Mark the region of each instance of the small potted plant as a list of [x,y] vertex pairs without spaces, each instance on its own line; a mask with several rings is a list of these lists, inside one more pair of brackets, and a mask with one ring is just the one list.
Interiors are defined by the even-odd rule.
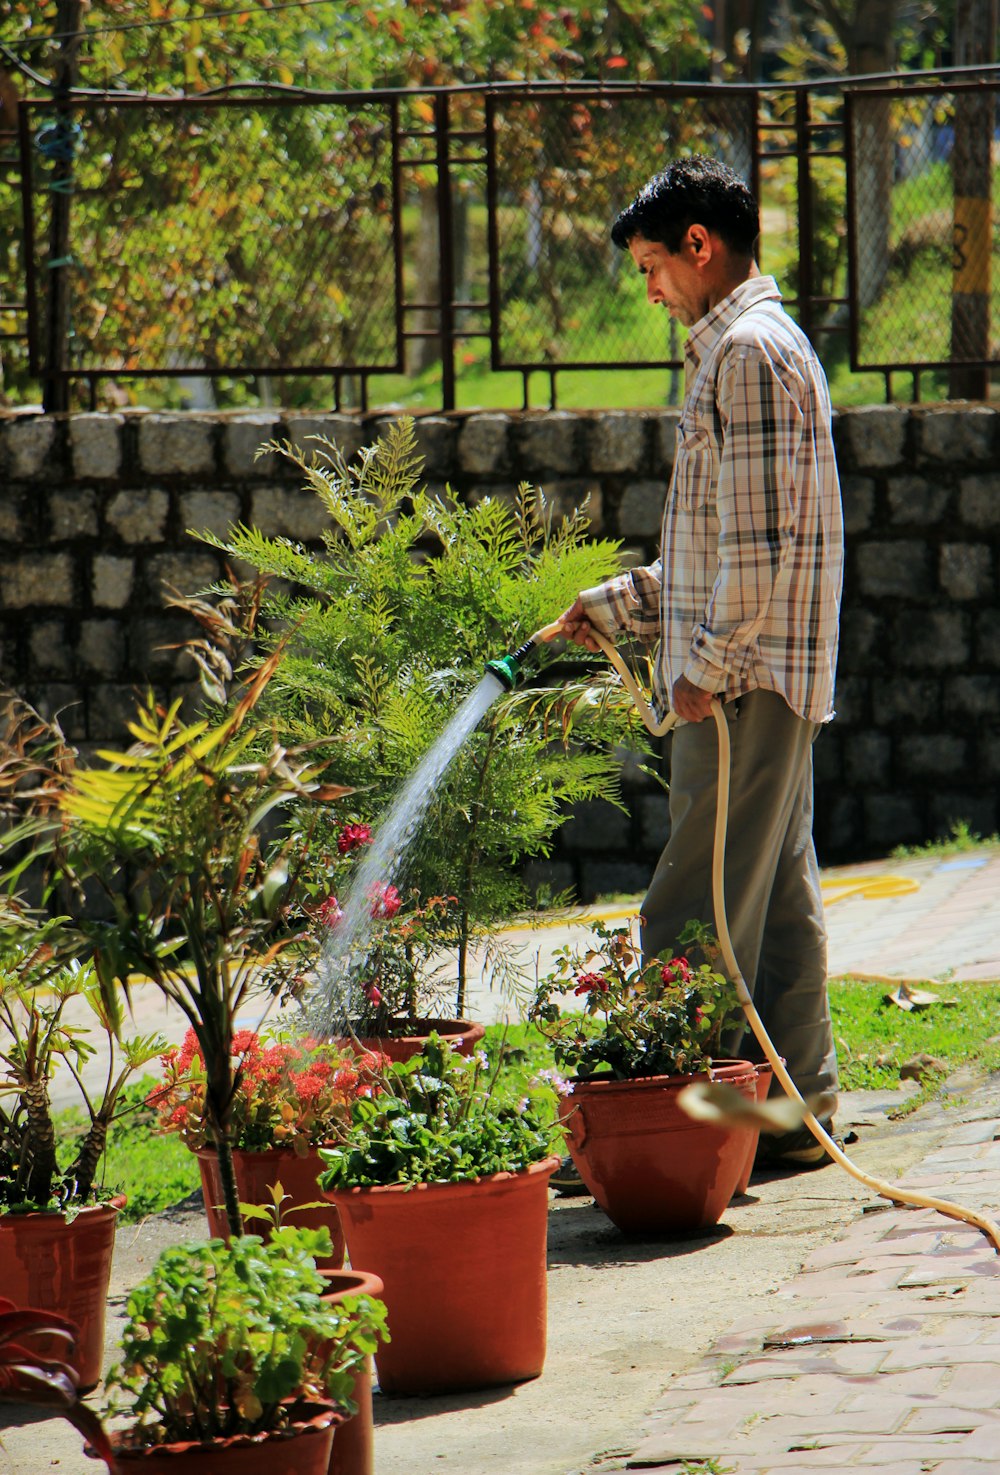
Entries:
[[697,1077],[726,1082],[756,1101],[756,1069],[750,1062],[721,1060],[721,1038],[741,1014],[734,986],[712,967],[713,944],[702,924],[691,923],[683,937],[707,959],[692,963],[687,955],[641,959],[633,923],[625,928],[596,923],[591,944],[581,949],[563,948],[551,972],[540,982],[529,1016],[550,1042],[557,1065],[569,1074],[569,1091],[558,1100],[572,1160],[601,1209],[626,1233],[680,1232],[717,1223],[743,1175],[748,1145],[744,1130],[694,1122],[676,1102],[683,1088]]
[[326,1165],[320,1185],[341,1213],[351,1260],[379,1275],[394,1339],[376,1357],[380,1389],[386,1393],[438,1393],[514,1382],[537,1376],[543,1367],[546,1341],[546,1232],[549,1178],[559,1160],[551,1151],[554,1124],[553,1087],[542,1080],[523,1096],[499,1065],[492,1068],[481,1049],[466,1057],[432,1034],[422,1054],[387,1068],[378,1094],[352,1102],[351,1123],[337,1144],[319,1150]]
[[[329,1228],[333,1254],[320,1267],[333,1270],[343,1264],[344,1240],[337,1210],[320,1198],[316,1179],[323,1166],[317,1151],[348,1118],[351,1100],[374,1090],[383,1058],[303,1037],[237,1030],[231,1044],[235,1088],[230,1111],[231,1149],[242,1214],[245,1218],[247,1205],[271,1205],[278,1184],[288,1213],[294,1209],[298,1226]],[[197,1156],[211,1235],[226,1238],[230,1230],[223,1207],[217,1148],[207,1100],[205,1062],[196,1034],[191,1028],[181,1045],[166,1050],[161,1057],[163,1080],[146,1099],[157,1111],[159,1131],[178,1134]]]
[[324,1300],[325,1282],[314,1257],[330,1255],[328,1231],[283,1226],[265,1243],[255,1234],[165,1250],[150,1275],[129,1294],[120,1360],[105,1380],[115,1399],[108,1411],[132,1418],[131,1426],[111,1436],[121,1470],[136,1468],[148,1475],[212,1470],[213,1474],[327,1475],[335,1425],[355,1410],[350,1398],[355,1376],[387,1333],[383,1303],[363,1294],[338,1303]]

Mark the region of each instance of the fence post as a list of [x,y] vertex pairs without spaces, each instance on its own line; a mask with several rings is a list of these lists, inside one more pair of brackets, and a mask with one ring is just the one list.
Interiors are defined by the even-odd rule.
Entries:
[[810,99],[806,89],[797,89],[795,95],[795,117],[797,160],[797,191],[799,258],[798,285],[798,312],[799,326],[811,342],[813,334],[814,258],[813,204],[810,162]]
[[454,351],[454,258],[453,217],[450,172],[450,128],[449,99],[447,93],[439,92],[435,98],[435,121],[439,248],[439,321],[442,369],[442,408],[446,411],[455,409],[456,399]]
[[58,373],[68,367],[71,283],[68,270],[70,258],[70,217],[73,170],[72,134],[68,126],[70,115],[69,98],[77,79],[82,0],[59,0],[54,31],[61,38],[57,64],[54,98],[56,106],[56,129],[61,129],[66,144],[52,152],[53,163],[49,184],[51,203],[48,285],[47,347],[43,391],[43,407],[48,412],[66,411],[69,407],[69,382]]

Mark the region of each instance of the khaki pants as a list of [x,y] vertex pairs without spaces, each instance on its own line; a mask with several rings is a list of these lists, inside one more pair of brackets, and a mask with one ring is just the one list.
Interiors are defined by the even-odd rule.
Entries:
[[[769,1036],[803,1094],[837,1090],[837,1070],[826,983],[826,936],[819,876],[812,835],[813,807],[812,746],[818,726],[795,715],[778,694],[757,690],[724,706],[731,742],[730,799],[724,876],[726,909],[735,956]],[[690,919],[715,925],[711,878],[718,770],[718,734],[712,719],[680,726],[672,736],[670,790],[671,835],[652,878],[642,909],[644,957],[676,951],[676,938]],[[724,1040],[724,1053],[762,1061],[763,1053],[749,1029]]]

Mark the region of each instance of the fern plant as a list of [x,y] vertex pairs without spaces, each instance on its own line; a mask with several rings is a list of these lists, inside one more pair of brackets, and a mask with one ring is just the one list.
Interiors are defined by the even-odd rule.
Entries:
[[[488,497],[466,506],[450,493],[432,495],[422,488],[412,420],[401,418],[350,464],[329,440],[307,455],[286,442],[270,442],[260,453],[277,453],[296,465],[330,516],[321,554],[246,526],[203,539],[270,580],[256,631],[261,660],[280,637],[286,654],[261,703],[288,742],[318,744],[329,773],[354,791],[351,813],[377,827],[378,818],[461,702],[482,677],[484,660],[513,648],[571,604],[579,590],[606,579],[618,567],[618,543],[593,537],[583,509],[557,520],[542,491],[521,485],[512,501]],[[405,861],[407,894],[456,898],[456,1009],[464,1011],[471,946],[486,943],[531,900],[519,867],[526,859],[549,855],[554,834],[573,804],[599,796],[619,804],[617,745],[642,742],[628,707],[607,679],[554,689],[543,680],[534,690],[497,703],[447,771]]]

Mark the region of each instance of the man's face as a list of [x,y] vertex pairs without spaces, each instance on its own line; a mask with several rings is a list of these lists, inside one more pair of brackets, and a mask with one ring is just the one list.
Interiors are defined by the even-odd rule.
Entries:
[[690,327],[709,311],[709,294],[703,274],[696,265],[697,254],[686,235],[677,254],[670,253],[665,245],[637,235],[629,242],[629,250],[638,269],[646,278],[647,298],[652,305],[661,305],[684,326]]

